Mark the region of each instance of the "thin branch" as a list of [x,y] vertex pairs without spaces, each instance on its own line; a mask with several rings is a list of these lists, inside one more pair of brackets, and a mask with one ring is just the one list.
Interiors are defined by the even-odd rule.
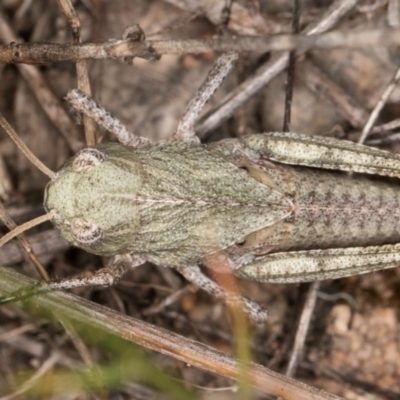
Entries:
[[366,124],[358,141],[359,145],[363,143],[370,132],[381,111],[388,100],[391,94],[400,80],[400,66],[392,78],[390,82],[371,114]]
[[[33,251],[42,262],[44,258],[47,258],[70,247],[70,246],[59,234],[55,229],[51,229],[27,237],[30,244],[31,244]],[[0,248],[0,259],[3,265],[10,265],[18,263],[24,260],[22,253],[15,242],[11,242]]]
[[341,87],[329,77],[318,67],[310,60],[306,58],[298,66],[298,72],[308,87],[322,99],[327,100],[335,107],[335,111],[353,126],[353,127],[361,129],[364,125],[368,118],[368,112],[360,105]]
[[0,125],[3,129],[9,136],[14,142],[19,149],[32,164],[50,179],[55,179],[57,175],[55,172],[51,170],[36,157],[28,147],[22,140],[0,112]]
[[397,118],[389,122],[374,127],[371,132],[373,134],[379,134],[388,132],[388,131],[396,129],[400,127],[400,118]]
[[303,352],[304,345],[307,335],[311,319],[314,313],[318,291],[320,287],[320,282],[313,282],[310,286],[308,290],[305,303],[302,312],[298,325],[295,338],[293,349],[287,369],[286,375],[290,377],[294,376],[295,371],[300,359]]
[[11,44],[0,46],[0,63],[7,63],[42,64],[69,61],[75,62],[79,59],[119,59],[129,57],[136,57],[148,59],[165,54],[195,54],[211,52],[250,52],[259,54],[271,51],[288,51],[292,50],[303,51],[318,48],[326,49],[343,48],[357,48],[377,45],[392,46],[400,45],[400,29],[374,29],[376,30],[354,31],[345,32],[338,30],[323,34],[305,34],[295,35],[287,34],[268,36],[245,36],[223,37],[208,39],[169,40],[148,40],[144,43],[135,41],[131,39],[111,40],[102,42],[79,44],[45,43],[17,43],[13,40],[3,40]]
[[[22,247],[28,255],[30,260],[32,261],[36,268],[39,273],[44,280],[49,280],[49,277],[45,268],[42,264],[33,250],[31,245],[27,239],[25,234],[21,232],[17,237]],[[14,221],[1,202],[0,203],[0,218],[8,228],[11,231],[18,227]],[[2,262],[6,262],[3,260],[2,258]]]

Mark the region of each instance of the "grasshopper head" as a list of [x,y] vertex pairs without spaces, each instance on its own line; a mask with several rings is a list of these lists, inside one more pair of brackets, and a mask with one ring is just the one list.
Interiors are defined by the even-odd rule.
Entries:
[[44,204],[45,210],[55,212],[58,217],[52,222],[65,239],[76,246],[96,254],[105,255],[124,253],[127,245],[131,242],[139,222],[139,218],[135,199],[142,182],[139,162],[129,148],[118,144],[110,143],[84,149],[79,152],[62,167],[55,178],[46,186]]

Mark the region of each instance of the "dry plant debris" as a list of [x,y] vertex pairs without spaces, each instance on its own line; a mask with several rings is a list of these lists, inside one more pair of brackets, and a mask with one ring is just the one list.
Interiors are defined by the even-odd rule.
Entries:
[[[400,330],[399,315],[400,269],[322,283],[306,341],[295,376],[299,380],[348,399],[400,399]],[[296,63],[290,129],[295,132],[335,136],[357,141],[368,118],[400,64],[399,47],[374,44],[358,48],[314,49],[298,55]],[[80,34],[83,43],[120,39],[125,28],[138,22],[149,40],[209,39],[228,35],[266,35],[291,33],[292,1],[232,1],[92,0],[74,2],[74,9],[81,21]],[[164,54],[159,61],[134,58],[133,66],[120,60],[87,60],[93,97],[137,134],[156,140],[170,137],[188,102],[206,75],[216,56],[215,52],[196,54],[186,49],[177,54]],[[76,87],[76,68],[74,62],[51,63],[51,54],[46,64],[34,66],[0,64],[0,109],[35,154],[54,171],[75,151],[83,145],[83,136],[63,98],[70,89]],[[131,272],[117,287],[103,291],[82,288],[76,293],[93,301],[219,349],[231,352],[233,339],[228,318],[222,304],[189,287],[173,272],[147,265]],[[83,365],[80,356],[63,329],[36,318],[15,306],[0,307],[0,397],[6,399],[11,392],[22,398],[61,398],[55,387],[44,393],[35,389],[18,394],[31,377],[33,387],[41,374],[57,381],[57,368],[73,369]],[[251,298],[269,309],[270,318],[264,326],[251,326],[253,361],[284,373],[288,361],[305,288],[297,285],[274,285],[243,282],[243,287]],[[282,130],[284,110],[286,73],[282,72],[231,113],[231,117],[210,131],[200,131],[204,140],[210,141],[256,132]],[[0,141],[0,194],[13,218],[20,223],[42,213],[41,201],[46,178],[29,164],[1,132]],[[19,42],[72,43],[71,29],[56,2],[7,0],[0,5],[1,20],[8,21]],[[69,247],[48,224],[29,234],[28,239],[53,278],[91,272],[105,261]],[[361,1],[333,28],[340,33],[400,28],[399,0],[383,1]],[[179,361],[160,355],[152,355],[159,365],[167,368],[193,389],[200,385],[199,397],[210,399],[236,398],[231,388],[221,392],[210,389],[235,386],[230,380],[190,367]],[[367,140],[396,152],[400,109],[400,89],[397,85],[385,104]],[[230,76],[208,106],[211,111],[239,85],[254,77],[261,66],[277,57],[275,53],[249,51],[241,55],[235,73]],[[114,393],[117,398],[163,398],[167,396],[134,380],[120,385]],[[327,9],[325,2],[307,1],[301,9],[300,30],[318,22]],[[1,265],[18,265],[25,272],[29,271],[25,257],[15,242],[0,250]],[[106,363],[109,351],[87,343],[94,362]],[[0,22],[0,44],[9,44],[6,27]],[[111,394],[104,391],[89,394],[94,398],[108,398]],[[78,390],[69,398],[84,398],[83,392]],[[105,132],[97,131],[97,140],[105,140]],[[43,83],[54,97],[48,98]],[[266,398],[258,392],[251,398]],[[51,109],[44,112],[44,103]]]

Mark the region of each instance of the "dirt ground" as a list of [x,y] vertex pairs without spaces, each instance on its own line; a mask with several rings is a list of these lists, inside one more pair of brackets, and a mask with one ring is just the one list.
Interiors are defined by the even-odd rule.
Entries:
[[[400,272],[398,268],[334,281],[325,281],[321,285],[302,354],[294,378],[347,399],[400,399]],[[360,48],[316,49],[298,55],[295,68],[290,131],[322,135],[357,141],[368,118],[396,71],[400,62],[399,47],[376,44]],[[220,35],[268,35],[291,32],[292,18],[292,1],[152,0],[88,0],[73,2],[82,24],[82,42],[98,42],[121,37],[126,27],[138,22],[149,40],[207,39]],[[88,65],[93,97],[135,133],[156,141],[170,138],[188,103],[207,74],[218,54],[212,51],[199,54],[183,53],[163,55],[159,61],[135,58],[132,65],[121,60],[89,60]],[[174,271],[147,264],[131,271],[116,287],[108,289],[75,289],[78,295],[227,352],[233,352],[232,327],[223,303],[190,286]],[[9,305],[0,307],[0,398],[54,399],[110,398],[115,399],[154,399],[169,397],[153,384],[148,385],[131,377],[112,389],[95,390],[85,394],[80,390],[60,391],[34,388],[25,392],[23,383],[39,371],[50,376],[66,366],[58,361],[44,371],[43,366],[56,350],[70,361],[69,370],[82,366],[80,355],[63,329],[36,316],[31,308]],[[37,157],[51,169],[57,170],[73,152],[74,148],[46,114],[37,97],[42,85],[28,80],[16,65],[0,64],[0,110]],[[263,325],[251,325],[251,343],[253,361],[284,374],[293,346],[293,338],[309,284],[265,284],[241,281],[240,285],[247,296],[269,310],[269,320]],[[43,191],[48,179],[28,162],[2,130],[0,136],[0,197],[17,224],[42,214]],[[286,68],[202,139],[206,143],[250,133],[282,130],[287,76]],[[55,1],[2,0],[0,4],[0,44],[6,44],[4,22],[8,22],[20,42],[71,43],[72,37],[66,20]],[[89,274],[108,261],[70,247],[47,222],[28,233],[28,237],[52,278]],[[150,352],[157,365],[165,369],[202,399],[236,399],[235,382],[189,366],[166,356]],[[342,32],[400,27],[400,1],[369,0],[360,2],[332,28]],[[73,62],[47,63],[35,66],[71,121],[66,130],[80,147],[84,144],[83,128],[64,99],[69,90],[76,87],[76,68]],[[367,139],[385,149],[399,151],[396,137],[400,112],[400,87],[396,87],[386,102],[374,127],[394,121],[392,125],[374,129]],[[240,84],[254,76],[258,68],[270,59],[271,53],[242,52],[236,67],[207,105],[209,111]],[[0,250],[0,263],[32,275],[32,269],[16,243],[12,242]],[[303,1],[300,20],[300,30],[321,19],[331,1]],[[110,361],[110,353],[85,340],[95,362]],[[178,290],[179,294],[169,306],[155,307]],[[105,131],[98,127],[98,140],[110,140]],[[271,398],[257,391],[250,398]]]

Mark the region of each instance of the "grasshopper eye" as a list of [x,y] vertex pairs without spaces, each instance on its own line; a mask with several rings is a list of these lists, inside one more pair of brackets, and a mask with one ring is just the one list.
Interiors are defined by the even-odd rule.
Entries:
[[103,231],[96,225],[84,218],[73,218],[71,222],[71,232],[76,241],[80,244],[85,245],[90,245],[99,242],[103,237]]
[[96,166],[105,161],[107,157],[105,153],[95,148],[85,148],[77,153],[72,164],[72,168],[74,172],[84,172]]

